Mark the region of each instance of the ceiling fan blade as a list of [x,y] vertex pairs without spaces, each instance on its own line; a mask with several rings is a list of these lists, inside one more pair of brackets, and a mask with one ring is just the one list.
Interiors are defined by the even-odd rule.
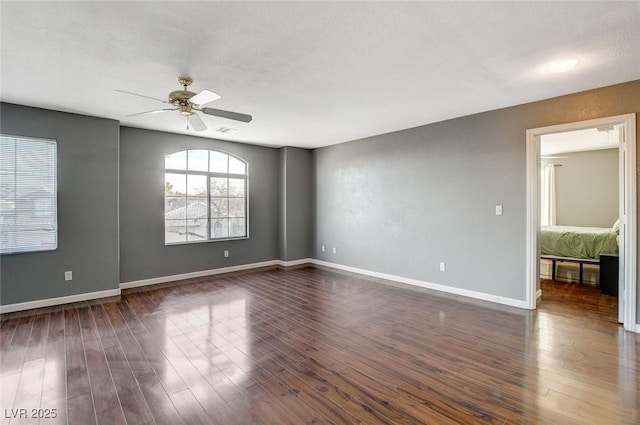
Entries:
[[192,114],[187,116],[187,118],[189,122],[196,132],[197,131],[202,131],[207,130],[207,127],[200,117],[197,114],[193,113]]
[[169,102],[165,100],[144,95],[126,91],[117,89],[113,89],[116,91],[123,93],[140,97],[142,97],[168,104]]
[[253,119],[251,115],[244,114],[228,111],[218,109],[208,108],[201,108],[200,111],[206,114],[219,117],[230,119],[243,122],[249,122]]
[[189,99],[190,103],[201,106],[221,98],[221,96],[214,92],[207,89],[204,89]]
[[164,112],[178,110],[178,108],[168,108],[166,109],[162,109],[149,111],[137,113],[126,115],[126,117],[130,117],[142,115],[151,114],[161,113]]

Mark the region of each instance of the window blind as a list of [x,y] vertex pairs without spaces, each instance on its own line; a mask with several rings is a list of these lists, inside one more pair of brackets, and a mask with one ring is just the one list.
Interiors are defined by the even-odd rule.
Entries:
[[28,138],[16,136],[0,135],[0,254],[5,254],[53,250],[57,248],[57,144],[54,140]]

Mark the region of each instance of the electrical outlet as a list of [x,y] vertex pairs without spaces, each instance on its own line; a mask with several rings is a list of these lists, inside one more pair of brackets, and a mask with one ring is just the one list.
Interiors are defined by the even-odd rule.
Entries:
[[336,254],[337,252],[337,251],[336,247],[333,247],[332,250],[333,254]]
[[326,250],[326,249],[325,245],[321,245],[321,252],[325,252]]
[[439,266],[439,270],[443,272],[446,271],[446,263],[444,262],[440,262]]
[[224,257],[227,258],[229,257],[229,250],[224,250]]
[[64,275],[65,281],[71,281],[73,277],[72,276],[72,271],[65,271]]

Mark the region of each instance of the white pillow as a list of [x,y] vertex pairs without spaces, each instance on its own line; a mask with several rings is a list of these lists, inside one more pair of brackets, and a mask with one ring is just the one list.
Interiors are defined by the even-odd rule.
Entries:
[[611,232],[619,233],[619,220],[620,219],[616,220],[611,229],[613,231]]

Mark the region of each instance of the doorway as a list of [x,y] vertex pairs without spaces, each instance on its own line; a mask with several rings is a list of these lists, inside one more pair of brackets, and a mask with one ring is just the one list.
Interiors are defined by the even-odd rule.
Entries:
[[535,309],[540,293],[540,246],[539,242],[541,217],[540,213],[541,175],[540,163],[541,159],[541,137],[545,135],[596,128],[613,127],[617,129],[619,134],[619,194],[620,210],[619,253],[619,302],[618,321],[623,324],[626,330],[638,332],[636,321],[637,288],[636,275],[637,271],[636,256],[637,234],[636,199],[636,145],[635,114],[623,115],[527,130],[527,219],[526,302],[528,308]]

